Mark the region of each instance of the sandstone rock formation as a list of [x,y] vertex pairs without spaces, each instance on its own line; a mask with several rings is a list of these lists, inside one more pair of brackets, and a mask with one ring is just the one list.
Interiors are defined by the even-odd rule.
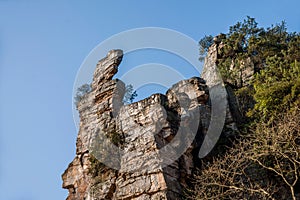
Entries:
[[[147,98],[138,102],[123,106],[122,100],[125,89],[124,83],[112,77],[117,73],[123,55],[121,50],[111,50],[107,56],[99,61],[95,69],[91,91],[76,105],[80,115],[80,126],[76,146],[76,155],[62,176],[63,182],[63,188],[68,189],[69,193],[67,200],[130,199],[150,200],[163,199],[182,199],[185,190],[190,183],[190,179],[199,160],[198,155],[199,150],[208,131],[213,112],[211,106],[210,89],[219,83],[215,77],[216,47],[212,47],[206,60],[205,71],[202,78],[196,77],[181,81],[171,87],[166,94],[154,94]],[[235,129],[235,124],[227,105],[225,116],[225,128],[223,132],[224,136],[231,134]],[[227,96],[226,91],[222,97],[227,103]]]

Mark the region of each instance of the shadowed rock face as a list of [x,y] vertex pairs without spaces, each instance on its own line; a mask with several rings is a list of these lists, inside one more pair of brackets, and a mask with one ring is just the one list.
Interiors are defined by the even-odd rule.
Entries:
[[[128,105],[123,105],[122,101],[125,89],[124,83],[119,80],[112,79],[118,70],[118,66],[122,60],[123,54],[121,50],[111,50],[107,56],[99,61],[95,70],[92,85],[92,89],[77,105],[80,117],[80,126],[76,146],[76,156],[62,175],[64,188],[69,190],[68,200],[129,199],[181,199],[185,188],[190,184],[189,180],[199,160],[197,154],[210,123],[211,111],[208,86],[202,78],[196,77],[181,81],[171,87],[166,94],[154,94],[144,100]],[[102,145],[100,149],[105,149],[107,153],[100,158],[110,166],[106,166],[95,160],[99,156],[95,150],[95,145],[99,148],[99,137],[105,137],[119,145],[107,148]],[[234,127],[234,123],[228,108],[225,124],[229,127]],[[187,146],[178,158],[174,154],[180,146]],[[168,148],[179,134],[179,142]],[[206,69],[206,74],[214,75],[212,69]],[[216,57],[212,56],[206,62],[215,62]],[[187,137],[191,132],[195,132],[195,137]],[[174,159],[174,162],[168,163],[168,159]]]

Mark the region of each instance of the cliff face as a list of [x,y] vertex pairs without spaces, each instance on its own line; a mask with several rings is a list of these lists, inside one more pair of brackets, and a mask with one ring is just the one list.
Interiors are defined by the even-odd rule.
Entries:
[[[198,153],[209,128],[210,121],[213,116],[209,89],[219,84],[217,78],[215,66],[216,58],[216,45],[209,50],[202,78],[196,77],[181,81],[171,87],[166,94],[154,94],[144,100],[128,105],[123,105],[122,101],[125,89],[124,83],[112,78],[116,74],[123,55],[121,50],[111,50],[106,57],[99,61],[96,67],[92,84],[92,89],[78,104],[78,109],[80,116],[80,126],[76,146],[76,155],[62,176],[63,182],[63,188],[68,189],[69,193],[67,200],[126,199],[181,199],[185,189],[191,184],[190,179],[199,160]],[[222,136],[230,135],[236,128],[228,106],[226,108],[225,128]],[[227,102],[227,93],[225,92],[221,100]]]

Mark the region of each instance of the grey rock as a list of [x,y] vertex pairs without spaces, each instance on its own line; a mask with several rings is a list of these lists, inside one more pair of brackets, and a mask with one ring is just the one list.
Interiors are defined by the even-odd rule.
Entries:
[[[76,146],[76,155],[62,176],[63,182],[63,187],[69,190],[68,200],[127,199],[147,199],[151,200],[162,199],[182,199],[183,191],[188,185],[188,181],[191,177],[196,167],[194,161],[199,158],[192,151],[200,147],[209,130],[212,114],[212,99],[211,88],[222,83],[216,69],[216,63],[217,55],[215,47],[211,47],[206,62],[202,78],[196,77],[181,81],[172,86],[165,95],[161,94],[154,94],[143,100],[127,105],[123,105],[122,100],[125,90],[124,84],[119,80],[112,80],[113,76],[117,73],[119,65],[123,57],[122,50],[111,50],[106,57],[100,60],[97,65],[94,74],[91,91],[77,105],[80,117],[80,126]],[[111,166],[99,165],[98,169],[102,172],[93,177],[90,171],[95,165],[90,159],[98,155],[95,151],[96,146],[106,164]],[[227,106],[225,112],[225,125],[233,130],[236,125]],[[175,160],[165,167],[163,163],[173,159],[171,152],[176,152],[178,147],[188,145],[184,152]],[[220,101],[227,101],[227,93],[222,93]],[[178,135],[184,135],[171,146],[170,145]],[[195,132],[195,137],[189,138],[190,132]],[[118,146],[109,145],[114,139]]]

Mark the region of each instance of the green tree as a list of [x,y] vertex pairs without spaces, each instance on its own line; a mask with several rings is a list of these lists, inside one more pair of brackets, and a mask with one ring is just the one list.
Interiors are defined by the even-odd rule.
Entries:
[[81,100],[82,100],[85,95],[91,91],[91,85],[86,83],[87,84],[84,84],[77,88],[76,94],[74,98],[74,102],[76,106]]
[[126,85],[125,90],[125,94],[123,99],[123,103],[128,104],[132,103],[134,99],[138,96],[137,92],[133,89],[133,85],[129,84],[130,85]]
[[300,198],[300,192],[299,188],[300,182],[300,138],[300,117],[300,33],[287,33],[286,22],[282,22],[267,28],[259,28],[254,18],[247,17],[247,19],[230,27],[229,32],[222,39],[218,48],[218,67],[224,79],[229,80],[233,83],[241,78],[242,70],[242,61],[249,58],[254,64],[254,75],[248,85],[240,87],[233,87],[234,92],[237,96],[239,108],[250,110],[248,113],[247,124],[242,124],[240,128],[241,132],[233,146],[209,163],[204,161],[199,175],[196,179],[195,187],[192,191],[192,199],[291,199],[295,200]]
[[207,36],[206,34],[205,37],[204,36],[201,40],[200,38],[199,45],[199,49],[200,55],[199,60],[202,61],[204,60],[206,53],[208,49],[213,43],[213,36],[209,35]]
[[254,82],[254,86],[255,90],[254,99],[256,100],[256,104],[253,111],[248,114],[253,115],[255,112],[261,119],[267,119],[274,116],[278,115],[279,113],[287,111],[291,109],[299,103],[300,95],[300,64],[296,59],[292,64],[284,57],[272,56],[274,57],[268,57],[265,68],[260,71],[256,76]]

